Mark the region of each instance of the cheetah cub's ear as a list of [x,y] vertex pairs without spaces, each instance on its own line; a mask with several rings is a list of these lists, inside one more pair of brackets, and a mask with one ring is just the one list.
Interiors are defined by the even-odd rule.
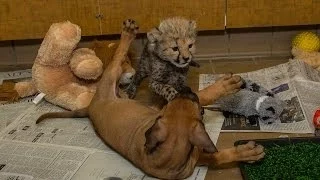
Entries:
[[153,51],[157,42],[159,42],[161,38],[161,34],[162,34],[159,30],[158,28],[154,28],[149,32],[147,34],[147,38],[150,43],[149,44],[149,50]]
[[188,23],[190,23],[190,27],[189,25],[190,29],[196,29],[197,26],[196,21],[193,20]]
[[192,21],[194,20],[190,21],[189,22],[189,36],[193,38],[196,38],[197,33],[196,30],[197,26],[196,21]]

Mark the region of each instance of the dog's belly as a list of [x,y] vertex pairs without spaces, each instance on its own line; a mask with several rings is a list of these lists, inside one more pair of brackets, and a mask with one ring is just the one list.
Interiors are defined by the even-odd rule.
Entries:
[[158,112],[152,109],[142,105],[132,100],[119,99],[115,101],[107,103],[101,102],[95,102],[91,103],[89,111],[90,120],[91,120],[96,130],[103,140],[123,155],[127,157],[127,154],[130,148],[130,144],[135,143],[140,143],[142,138],[144,138],[144,136],[135,137],[137,130],[142,131],[141,128],[143,128],[149,119],[156,115]]

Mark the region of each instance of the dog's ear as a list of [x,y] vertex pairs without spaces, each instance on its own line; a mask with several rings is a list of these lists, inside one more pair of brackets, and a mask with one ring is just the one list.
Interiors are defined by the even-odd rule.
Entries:
[[216,147],[205,130],[204,126],[202,123],[198,122],[196,126],[194,127],[192,132],[190,134],[190,139],[189,139],[192,145],[198,146],[204,149],[205,152],[211,153],[218,152],[217,148]]
[[152,153],[162,142],[164,142],[167,136],[167,130],[161,119],[163,117],[159,116],[153,126],[146,131],[145,135],[146,141],[145,146],[146,150],[148,153]]

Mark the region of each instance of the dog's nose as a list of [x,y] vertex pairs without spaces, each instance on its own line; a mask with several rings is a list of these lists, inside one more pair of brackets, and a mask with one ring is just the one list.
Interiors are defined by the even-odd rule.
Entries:
[[189,60],[189,57],[183,57],[184,60],[187,61]]

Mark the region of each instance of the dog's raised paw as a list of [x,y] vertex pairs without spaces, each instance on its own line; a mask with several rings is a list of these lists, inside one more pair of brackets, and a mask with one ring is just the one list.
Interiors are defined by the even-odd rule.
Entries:
[[137,34],[139,27],[134,20],[130,19],[128,19],[124,21],[123,24],[123,31],[125,31],[131,34],[135,34],[133,35]]

